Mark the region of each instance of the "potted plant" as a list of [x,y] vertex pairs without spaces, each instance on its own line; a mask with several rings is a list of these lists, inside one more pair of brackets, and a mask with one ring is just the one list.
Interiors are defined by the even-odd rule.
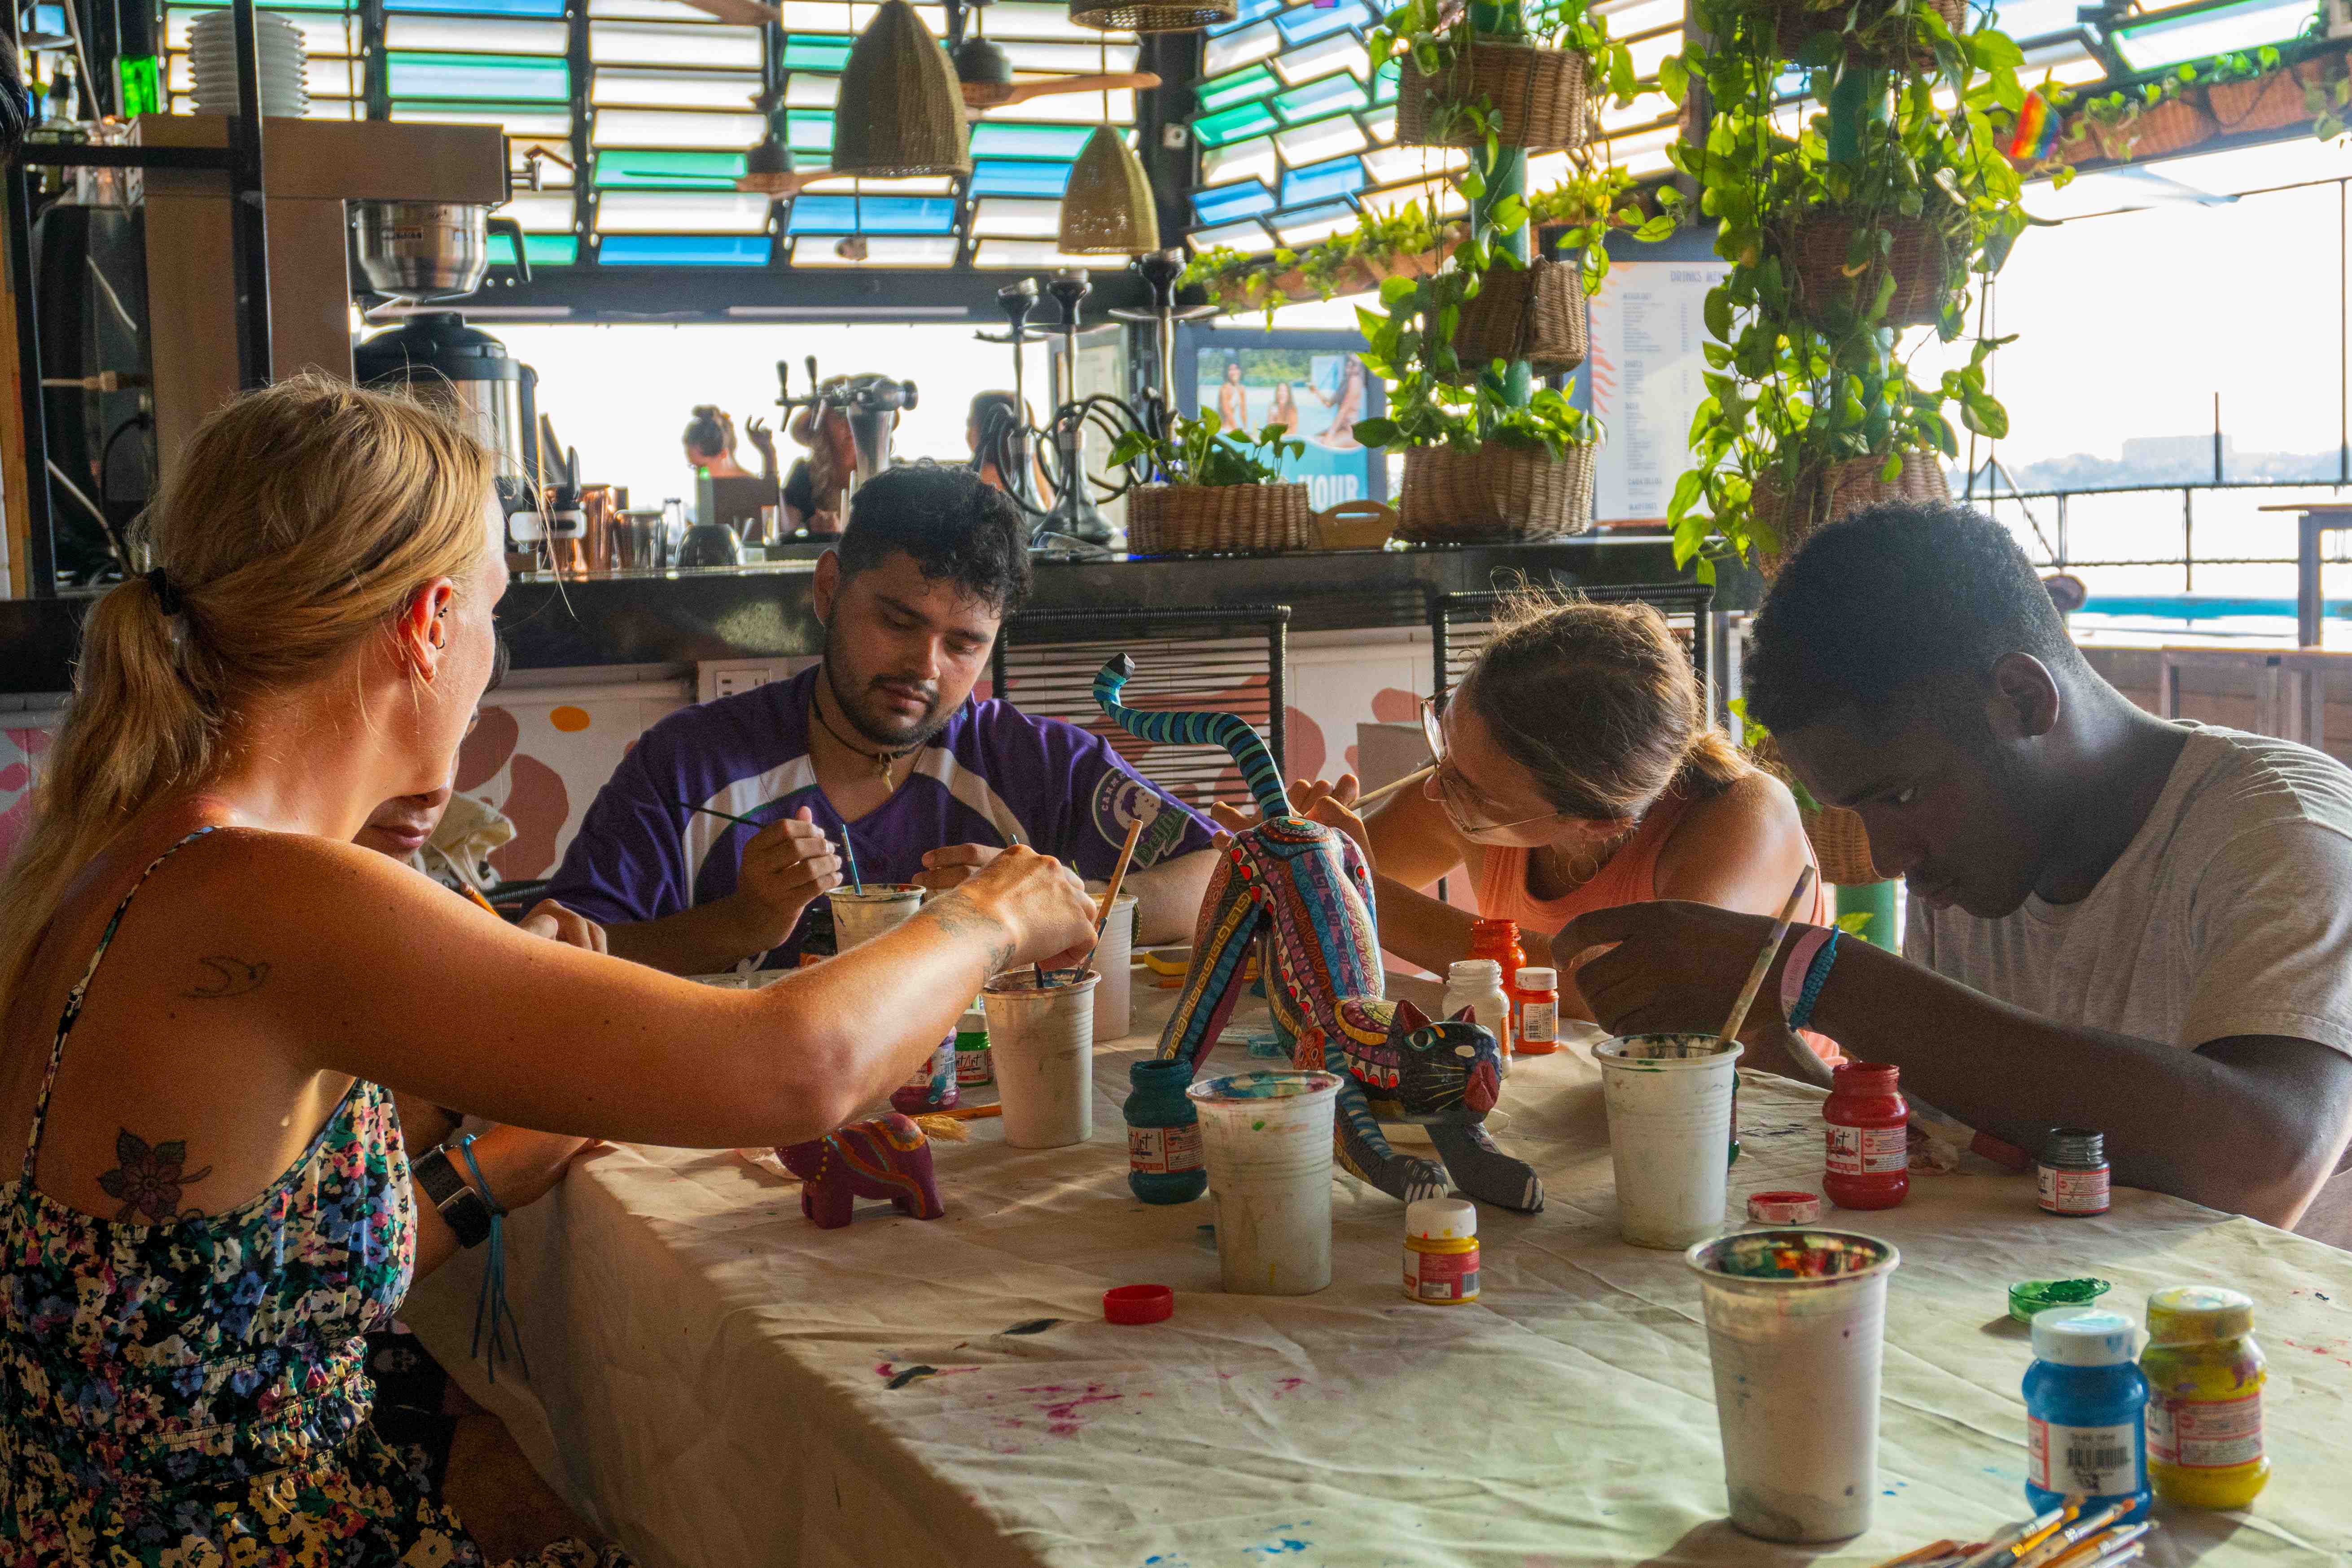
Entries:
[[1230,313],[1262,309],[1269,321],[1281,304],[1371,291],[1391,276],[1423,277],[1437,270],[1461,238],[1463,225],[1434,222],[1424,205],[1415,201],[1391,213],[1361,212],[1354,226],[1310,245],[1252,256],[1217,246],[1191,260],[1179,285],[1202,287],[1211,303]]
[[[1465,381],[1494,361],[1526,360],[1536,376],[1563,374],[1582,363],[1588,350],[1587,297],[1599,290],[1610,268],[1606,235],[1610,228],[1625,228],[1652,238],[1663,237],[1674,228],[1672,219],[1645,221],[1639,206],[1616,205],[1633,182],[1615,167],[1581,161],[1562,184],[1521,205],[1498,204],[1497,234],[1507,236],[1521,223],[1542,224],[1552,236],[1553,257],[1538,256],[1523,265],[1502,244],[1472,244],[1456,251],[1454,268],[1433,275],[1420,307],[1425,316],[1451,305],[1458,308],[1451,343],[1456,363],[1445,372],[1449,380]],[[1465,176],[1477,184],[1475,171]]]
[[2209,110],[2218,132],[2226,134],[2281,129],[2334,118],[2335,132],[2321,131],[2323,140],[2342,132],[2342,111],[2352,96],[2352,83],[2343,43],[2315,39],[2284,51],[2269,45],[2253,51],[2217,57],[2200,69]]
[[1366,38],[1375,70],[1394,63],[1399,74],[1396,140],[1403,145],[1451,145],[1557,152],[1583,146],[1591,126],[1591,98],[1611,95],[1630,103],[1637,88],[1629,51],[1609,38],[1605,23],[1586,0],[1542,0],[1528,8],[1524,36],[1507,37],[1476,33],[1461,0],[1402,0]]
[[1305,442],[1293,438],[1286,424],[1270,424],[1258,432],[1227,434],[1215,410],[1203,408],[1197,416],[1176,416],[1165,435],[1133,429],[1123,435],[1110,452],[1110,460],[1159,477],[1160,483],[1141,483],[1129,489],[1129,549],[1138,554],[1243,551],[1273,552],[1308,547],[1315,542],[1307,486],[1281,479],[1281,459],[1304,455]]
[[1511,406],[1501,397],[1500,375],[1488,374],[1464,388],[1427,376],[1410,376],[1395,386],[1387,416],[1361,421],[1353,427],[1358,440],[1368,447],[1405,448],[1397,537],[1411,542],[1520,542],[1582,532],[1591,525],[1593,456],[1601,436],[1597,421],[1552,388],[1537,389],[1526,405]]

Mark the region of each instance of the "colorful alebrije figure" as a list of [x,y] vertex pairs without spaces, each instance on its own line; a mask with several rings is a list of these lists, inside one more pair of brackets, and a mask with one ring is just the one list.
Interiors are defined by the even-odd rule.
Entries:
[[[1220,744],[1234,757],[1260,809],[1261,825],[1234,836],[1212,878],[1195,931],[1192,961],[1159,1050],[1161,1058],[1187,1058],[1198,1069],[1236,1004],[1252,943],[1262,939],[1266,994],[1276,1026],[1290,1039],[1295,1067],[1339,1071],[1343,1078],[1335,1125],[1336,1155],[1344,1168],[1402,1201],[1444,1194],[1451,1184],[1472,1197],[1528,1213],[1542,1208],[1542,1184],[1529,1165],[1497,1150],[1480,1123],[1496,1100],[1501,1075],[1498,1046],[1467,1012],[1433,1023],[1408,1002],[1385,1000],[1370,879],[1361,852],[1344,834],[1292,814],[1272,759],[1253,728],[1232,713],[1144,711],[1126,708],[1118,699],[1134,664],[1120,654],[1103,665],[1093,686],[1097,701],[1114,721],[1137,737],[1162,743]],[[1380,1132],[1381,1121],[1423,1124],[1444,1164],[1397,1153]]]
[[894,1112],[878,1119],[848,1125],[824,1138],[779,1148],[778,1154],[787,1168],[803,1178],[803,1213],[822,1228],[836,1228],[851,1223],[853,1198],[888,1199],[901,1213],[928,1221],[945,1213],[934,1182],[932,1155],[926,1134],[908,1117]]

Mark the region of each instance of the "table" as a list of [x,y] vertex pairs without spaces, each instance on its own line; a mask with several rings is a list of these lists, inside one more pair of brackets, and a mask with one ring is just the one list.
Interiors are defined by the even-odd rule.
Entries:
[[[946,1217],[920,1224],[865,1205],[848,1229],[816,1231],[788,1187],[727,1153],[621,1149],[575,1169],[557,1195],[512,1219],[514,1291],[536,1380],[488,1382],[466,1355],[479,1258],[470,1254],[420,1287],[406,1315],[474,1395],[507,1415],[551,1481],[653,1568],[1088,1565],[1147,1568],[1559,1568],[1594,1564],[1877,1563],[1916,1544],[2022,1516],[2024,1331],[2004,1316],[2008,1280],[2096,1273],[2116,1282],[2109,1301],[2137,1316],[2152,1288],[2204,1279],[2248,1289],[2272,1366],[2267,1431],[2276,1475],[2249,1516],[2160,1510],[2158,1563],[2321,1563],[2352,1552],[2352,1498],[2337,1466],[2352,1428],[2352,1254],[2168,1197],[2119,1188],[2109,1216],[2065,1221],[2038,1215],[2030,1176],[1921,1175],[1898,1210],[1829,1216],[1903,1249],[1889,1295],[1879,1505],[1874,1531],[1837,1548],[1773,1548],[1729,1529],[1697,1281],[1677,1256],[1618,1243],[1602,1105],[1587,1048],[1519,1061],[1505,1089],[1498,1140],[1543,1171],[1549,1205],[1537,1216],[1483,1212],[1484,1298],[1473,1307],[1431,1308],[1401,1298],[1401,1206],[1343,1176],[1335,1194],[1334,1284],[1306,1299],[1238,1298],[1218,1292],[1208,1203],[1154,1208],[1128,1196],[1118,1104],[1144,1035],[1097,1052],[1094,1142],[1049,1152],[1009,1149],[993,1121],[936,1152]],[[1755,1190],[1820,1184],[1819,1093],[1760,1075],[1746,1079],[1732,1213]],[[1103,1323],[1101,1290],[1147,1279],[1178,1289],[1175,1318],[1141,1329]],[[1139,1026],[1153,1034],[1174,993],[1139,988]]]

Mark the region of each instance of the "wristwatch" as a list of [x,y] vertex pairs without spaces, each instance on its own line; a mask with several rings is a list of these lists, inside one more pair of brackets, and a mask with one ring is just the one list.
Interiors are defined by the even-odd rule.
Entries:
[[412,1163],[412,1174],[416,1185],[423,1190],[463,1247],[472,1247],[486,1240],[490,1232],[492,1213],[486,1203],[457,1172],[445,1148],[436,1148]]

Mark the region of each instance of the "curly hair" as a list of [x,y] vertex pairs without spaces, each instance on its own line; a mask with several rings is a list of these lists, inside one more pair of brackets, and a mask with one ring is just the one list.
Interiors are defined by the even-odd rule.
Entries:
[[882,563],[893,552],[907,552],[928,580],[950,580],[1004,616],[1012,615],[1026,598],[1032,581],[1024,521],[1010,498],[966,468],[921,460],[892,467],[857,489],[852,500],[848,520],[836,550],[844,580]]

